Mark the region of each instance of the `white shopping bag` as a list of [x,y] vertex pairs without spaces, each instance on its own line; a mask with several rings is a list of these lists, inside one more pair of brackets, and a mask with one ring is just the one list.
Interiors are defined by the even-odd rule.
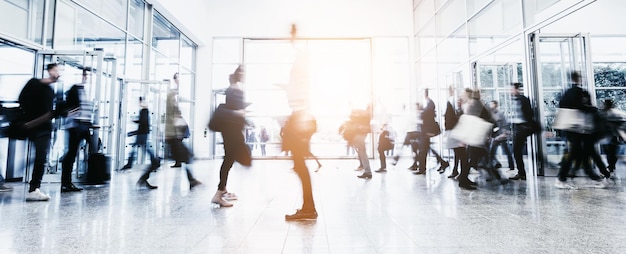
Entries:
[[585,134],[586,133],[590,133],[594,131],[593,114],[587,114],[582,111],[575,109],[559,108],[552,126],[553,129],[568,131]]
[[493,128],[493,124],[484,120],[481,118],[476,116],[463,114],[459,119],[458,123],[455,126],[451,131],[450,138],[457,140],[465,144],[476,147],[481,147],[485,145],[491,133]]

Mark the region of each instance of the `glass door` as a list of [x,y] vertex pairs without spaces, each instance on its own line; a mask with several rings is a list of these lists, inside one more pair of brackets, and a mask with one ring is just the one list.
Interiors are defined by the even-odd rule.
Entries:
[[[134,121],[138,119],[141,108],[140,103],[140,96],[144,101],[149,111],[150,131],[147,142],[147,147],[153,151],[158,158],[166,158],[164,133],[165,127],[165,113],[166,103],[169,81],[131,80],[125,80],[122,90],[123,92],[120,96],[121,100],[119,122],[119,134],[117,154],[118,160],[115,165],[116,170],[122,168],[127,162],[128,157],[135,143],[135,136],[130,136],[127,134],[137,130],[138,126]],[[138,149],[135,165],[149,164],[149,157]]]
[[[473,64],[476,81],[477,86],[481,93],[481,101],[488,106],[491,101],[496,101],[498,104],[499,110],[505,114],[507,118],[507,122],[511,123],[513,114],[512,113],[513,107],[510,87],[512,83],[520,82],[520,77],[521,63],[491,63],[477,63]],[[504,168],[510,168],[510,165],[503,163],[507,161],[505,155],[501,149],[499,149],[499,153],[496,153],[498,161],[502,162]],[[507,142],[511,151],[512,151],[512,140],[510,137]]]
[[551,176],[556,176],[560,167],[560,162],[563,156],[567,151],[567,143],[562,137],[559,131],[553,129],[552,126],[562,93],[571,86],[567,75],[572,71],[577,71],[583,75],[583,89],[587,89],[591,94],[595,94],[594,89],[594,84],[589,48],[590,48],[588,36],[583,34],[569,35],[551,35],[534,33],[529,36],[531,51],[531,74],[536,86],[529,86],[529,91],[524,91],[531,99],[533,105],[537,105],[535,114],[541,122],[542,130],[541,135],[533,136],[532,148],[537,150],[531,153],[536,156],[534,165],[538,165],[538,175]]

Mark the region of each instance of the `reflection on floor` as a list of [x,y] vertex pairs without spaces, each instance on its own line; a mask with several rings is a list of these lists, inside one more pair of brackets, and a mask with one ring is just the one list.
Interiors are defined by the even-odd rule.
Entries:
[[[135,190],[134,185],[140,171],[115,175],[110,185],[95,187],[87,186],[83,193],[60,193],[58,184],[44,184],[42,190],[53,197],[50,202],[24,203],[26,184],[10,183],[15,189],[12,193],[0,193],[0,253],[626,253],[626,215],[626,184],[619,182],[605,189],[580,188],[577,192],[553,188],[554,178],[543,178],[512,182],[504,186],[483,184],[477,191],[461,190],[447,177],[431,169],[426,176],[414,176],[402,162],[384,174],[375,174],[372,180],[357,179],[355,169],[358,163],[352,160],[322,161],[324,167],[313,175],[315,199],[319,215],[318,221],[309,222],[285,222],[284,215],[295,211],[300,203],[300,184],[288,161],[255,161],[253,167],[248,169],[236,166],[231,172],[228,190],[240,195],[233,208],[216,208],[209,201],[216,188],[220,161],[197,161],[194,170],[205,186],[190,191],[182,170],[164,167],[149,180],[160,187],[156,190]],[[582,187],[583,177],[575,179]],[[502,171],[510,175],[515,171]]]

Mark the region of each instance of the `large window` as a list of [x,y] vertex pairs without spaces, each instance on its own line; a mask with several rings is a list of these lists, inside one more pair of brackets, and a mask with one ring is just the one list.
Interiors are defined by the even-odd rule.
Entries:
[[22,38],[42,44],[43,24],[43,20],[44,0],[0,0],[0,31],[7,34],[18,38]]
[[0,92],[0,101],[17,101],[20,91],[29,79],[33,77],[35,56],[33,51],[22,49],[6,43],[0,40]]

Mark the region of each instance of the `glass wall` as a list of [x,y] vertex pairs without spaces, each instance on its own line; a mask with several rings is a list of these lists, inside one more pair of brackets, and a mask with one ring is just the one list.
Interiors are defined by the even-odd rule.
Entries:
[[[123,80],[172,80],[174,73],[180,73],[180,84],[176,85],[172,82],[168,87],[178,89],[181,110],[190,127],[195,126],[193,113],[195,105],[194,89],[196,80],[195,66],[197,45],[148,2],[141,0],[120,0],[102,1],[80,0],[0,0],[0,91],[0,101],[14,101],[27,80],[35,75],[35,70],[41,71],[46,63],[57,60],[49,58],[36,62],[36,49],[45,49],[47,53],[56,52],[60,54],[81,56],[86,51],[102,51],[104,58],[103,73],[105,80],[111,75],[113,68],[111,63],[115,63],[118,80],[104,82],[108,85],[114,84],[122,88]],[[91,62],[86,65],[68,65],[63,75],[68,84],[78,83],[81,79],[69,81],[74,75],[80,76],[81,70],[76,68],[95,68],[96,64]],[[109,95],[111,91],[107,85],[101,92]],[[105,102],[117,103],[120,98],[111,98]],[[154,115],[154,120],[162,120],[161,116]],[[82,63],[84,59],[73,59]],[[192,136],[195,131],[191,129]],[[192,137],[186,141],[191,142]]]
[[44,4],[45,0],[0,0],[0,32],[14,37],[31,41],[42,45],[44,13]]
[[[541,153],[535,158],[527,157],[537,165],[543,168],[542,160],[561,145],[554,145],[554,133],[549,127],[551,116],[547,112],[552,112],[563,89],[563,75],[567,70],[557,69],[570,59],[561,59],[557,56],[567,56],[566,48],[550,48],[568,38],[590,38],[584,46],[581,57],[591,61],[589,70],[583,69],[586,77],[590,77],[588,90],[596,94],[596,105],[601,106],[604,99],[613,97],[619,109],[626,109],[626,74],[626,50],[620,46],[626,43],[626,29],[620,24],[626,21],[621,10],[626,7],[626,2],[618,0],[554,0],[538,1],[516,0],[451,0],[445,1],[423,0],[414,2],[414,22],[416,78],[418,87],[432,87],[441,90],[450,86],[459,88],[466,87],[479,88],[482,92],[482,101],[498,100],[503,110],[510,114],[509,104],[510,98],[507,85],[511,82],[520,82],[524,84],[523,90],[536,108],[536,114],[545,113],[544,130],[537,140],[529,139],[529,150]],[[541,35],[536,43],[531,41],[532,35]],[[536,46],[541,46],[541,55],[536,55]],[[544,43],[553,40],[554,44]],[[438,103],[439,109],[444,108]],[[534,66],[539,66],[536,72]]]

